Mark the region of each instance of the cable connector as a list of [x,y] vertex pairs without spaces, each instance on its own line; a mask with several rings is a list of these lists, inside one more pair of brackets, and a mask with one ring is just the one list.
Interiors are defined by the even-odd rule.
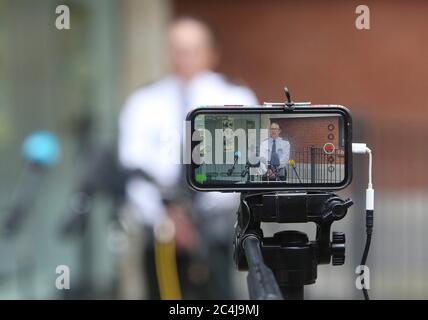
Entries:
[[373,188],[370,188],[366,189],[366,210],[370,210],[373,211],[374,209],[374,190]]
[[369,210],[373,210],[374,202],[374,192],[372,184],[372,153],[371,149],[367,147],[368,146],[364,143],[352,143],[352,152],[355,154],[368,154],[369,156],[369,172],[368,187],[366,193],[366,209]]
[[356,154],[366,154],[368,149],[365,143],[352,143],[352,152]]

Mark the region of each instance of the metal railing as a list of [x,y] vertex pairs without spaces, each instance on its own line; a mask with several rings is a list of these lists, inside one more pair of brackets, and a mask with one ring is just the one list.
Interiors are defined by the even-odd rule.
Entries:
[[343,181],[345,173],[345,161],[343,149],[337,149],[330,153],[325,153],[322,148],[309,147],[303,150],[291,150],[290,155],[290,160],[293,160],[295,164],[294,166],[289,163],[287,166],[287,182],[292,183],[337,183]]

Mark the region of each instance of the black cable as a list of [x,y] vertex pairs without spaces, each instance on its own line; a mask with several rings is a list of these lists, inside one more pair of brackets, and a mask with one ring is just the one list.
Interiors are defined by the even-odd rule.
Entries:
[[[366,234],[367,234],[365,247],[360,265],[364,267],[366,264],[367,259],[371,243],[372,236],[373,230],[373,226],[374,214],[373,210],[366,210]],[[367,289],[364,285],[364,279],[362,276],[361,279],[362,289],[365,300],[370,300]],[[364,273],[364,269],[365,268],[361,269],[360,275],[361,277]]]

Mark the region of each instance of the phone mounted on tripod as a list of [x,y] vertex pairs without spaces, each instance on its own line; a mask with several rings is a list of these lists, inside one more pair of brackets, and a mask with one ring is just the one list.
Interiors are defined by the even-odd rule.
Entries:
[[[284,89],[288,101],[281,103],[266,103],[262,106],[227,106],[198,108],[188,114],[187,151],[191,160],[187,167],[187,179],[190,186],[198,191],[241,192],[241,197],[235,228],[234,255],[236,267],[240,270],[249,272],[247,279],[251,299],[304,299],[304,285],[313,284],[317,277],[317,265],[324,264],[342,265],[345,261],[345,233],[331,231],[332,223],[343,218],[353,203],[351,199],[344,200],[332,192],[345,188],[352,180],[352,122],[350,113],[345,107],[334,105],[315,105],[292,102],[287,88]],[[264,237],[261,222],[292,223],[314,222],[317,226],[315,239],[310,240],[305,233],[298,231],[280,231],[269,237]],[[276,176],[271,180],[273,165]],[[283,172],[283,178],[278,179],[278,172]]]

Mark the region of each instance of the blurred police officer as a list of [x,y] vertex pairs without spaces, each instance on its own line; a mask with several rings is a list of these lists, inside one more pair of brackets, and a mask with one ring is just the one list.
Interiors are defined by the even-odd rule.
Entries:
[[265,178],[268,180],[276,180],[285,181],[287,174],[286,167],[289,159],[290,153],[290,143],[286,140],[280,137],[281,129],[278,123],[272,122],[269,129],[269,138],[265,140],[261,143],[260,150],[260,166],[262,173],[266,175]]
[[[203,105],[244,104],[257,104],[255,96],[248,88],[230,83],[221,75],[213,71],[217,64],[218,58],[214,36],[209,27],[198,19],[183,17],[173,21],[169,27],[168,38],[172,73],[164,78],[133,93],[127,100],[120,117],[120,133],[119,150],[121,163],[128,169],[139,169],[152,178],[135,177],[128,182],[127,189],[128,198],[138,209],[138,219],[145,228],[148,239],[144,255],[144,261],[149,289],[149,298],[158,298],[159,294],[156,279],[153,248],[153,228],[168,216],[175,225],[175,237],[179,275],[184,298],[231,298],[230,261],[230,252],[234,213],[240,200],[235,194],[205,193],[195,194],[190,192],[183,178],[183,165],[172,164],[170,151],[171,143],[174,150],[182,144],[181,133],[185,117],[190,108]],[[199,265],[194,261],[204,261]]]

